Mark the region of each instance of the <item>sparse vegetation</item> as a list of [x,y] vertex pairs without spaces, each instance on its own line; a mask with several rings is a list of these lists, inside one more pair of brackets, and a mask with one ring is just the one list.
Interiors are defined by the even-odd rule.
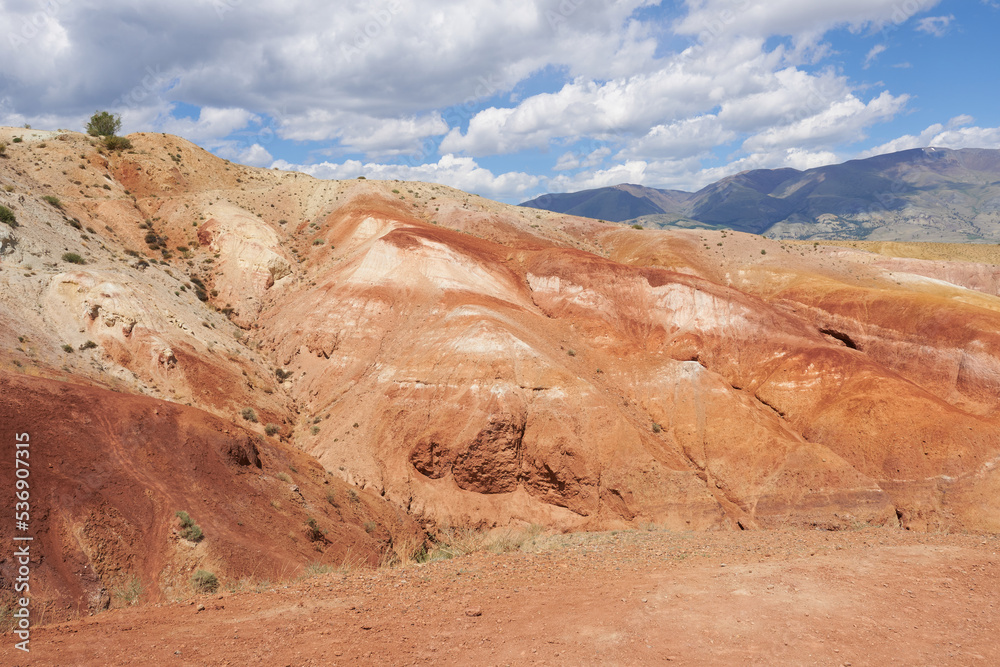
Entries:
[[652,432],[656,433],[660,433],[662,430],[662,428],[660,424],[653,422],[651,428]]
[[180,521],[181,525],[181,529],[179,533],[182,538],[194,542],[200,542],[204,537],[203,531],[191,518],[187,512],[183,511],[178,511],[174,514]]
[[273,423],[268,423],[265,427],[265,434],[269,436],[273,436],[281,431],[281,427],[277,424]]
[[131,141],[127,137],[113,136],[104,137],[103,144],[106,149],[112,151],[118,151],[127,150],[133,148]]
[[64,344],[63,346],[62,344],[62,349],[67,353],[74,353],[74,349],[71,344],[70,346],[69,344]]
[[71,252],[67,252],[62,255],[62,260],[69,263],[82,265],[86,264],[86,260],[78,254]]
[[214,593],[218,590],[219,584],[218,580],[215,574],[206,570],[199,569],[194,574],[191,581],[194,589],[200,593]]
[[62,210],[62,204],[58,197],[51,195],[45,195],[41,197],[41,199],[56,208]]
[[79,350],[85,350],[97,348],[99,346],[95,342],[91,340],[87,340],[85,343],[80,346]]
[[307,535],[311,542],[323,541],[325,535],[325,531],[322,531],[314,518],[310,517],[306,522],[307,530]]
[[121,601],[124,606],[131,606],[137,603],[143,592],[142,582],[138,577],[134,575],[126,581],[118,583],[112,590],[113,595]]
[[258,422],[258,417],[256,411],[250,407],[246,407],[241,411],[241,415],[244,420],[254,423]]
[[288,474],[283,472],[279,472],[274,476],[280,481],[291,484],[292,480]]
[[19,225],[13,212],[7,207],[0,205],[0,223],[6,224],[14,228],[18,227]]

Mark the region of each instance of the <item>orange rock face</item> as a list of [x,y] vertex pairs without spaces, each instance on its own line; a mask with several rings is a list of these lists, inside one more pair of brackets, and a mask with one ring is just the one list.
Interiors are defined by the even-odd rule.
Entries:
[[[343,481],[376,492],[426,526],[491,526],[527,522],[574,530],[652,523],[674,529],[895,526],[924,530],[1000,530],[1000,429],[995,415],[1000,394],[1000,274],[994,261],[930,261],[722,232],[651,232],[499,204],[434,184],[361,181],[318,181],[305,176],[229,165],[172,136],[134,135],[136,152],[101,156],[80,172],[81,187],[60,174],[61,159],[95,149],[77,134],[47,142],[53,158],[26,176],[37,155],[12,151],[0,172],[14,190],[4,196],[22,223],[0,261],[0,361],[6,369],[104,385],[197,407],[253,430],[269,428]],[[63,248],[80,249],[88,264],[79,268],[55,261]],[[65,199],[59,212],[38,199],[46,186]]]

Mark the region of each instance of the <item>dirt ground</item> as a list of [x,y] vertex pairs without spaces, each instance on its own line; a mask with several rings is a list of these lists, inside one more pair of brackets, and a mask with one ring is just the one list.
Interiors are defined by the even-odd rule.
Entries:
[[216,594],[160,605],[115,610],[77,621],[34,629],[30,656],[14,649],[14,636],[2,636],[0,663],[10,665],[401,665],[425,664],[530,665],[641,664],[714,665],[1000,665],[1000,557],[1000,536],[926,534],[870,529],[844,532],[792,531],[722,533],[631,531],[543,536],[519,550],[500,554],[481,553],[405,567],[331,572],[266,590]]

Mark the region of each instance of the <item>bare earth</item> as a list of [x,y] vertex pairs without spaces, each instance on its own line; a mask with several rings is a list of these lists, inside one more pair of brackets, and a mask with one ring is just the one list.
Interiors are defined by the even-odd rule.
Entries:
[[35,629],[30,657],[13,649],[14,637],[4,634],[0,663],[14,665],[231,665],[466,664],[889,665],[1000,665],[998,536],[923,534],[867,528],[860,531],[677,532],[631,531],[544,536],[524,550],[500,554],[482,553],[410,567],[334,572],[261,592],[225,593],[161,605],[110,611],[83,620]]

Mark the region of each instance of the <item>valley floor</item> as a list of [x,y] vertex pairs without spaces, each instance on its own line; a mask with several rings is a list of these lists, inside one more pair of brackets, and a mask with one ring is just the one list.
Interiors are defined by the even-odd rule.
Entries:
[[11,665],[312,665],[507,664],[848,665],[1000,665],[1000,556],[1000,536],[925,534],[870,529],[840,532],[806,531],[675,533],[653,530],[543,536],[516,552],[482,553],[406,567],[332,572],[259,592],[223,593],[177,602],[110,611],[82,620],[34,629],[29,656],[13,649],[13,635],[0,636],[0,663]]

